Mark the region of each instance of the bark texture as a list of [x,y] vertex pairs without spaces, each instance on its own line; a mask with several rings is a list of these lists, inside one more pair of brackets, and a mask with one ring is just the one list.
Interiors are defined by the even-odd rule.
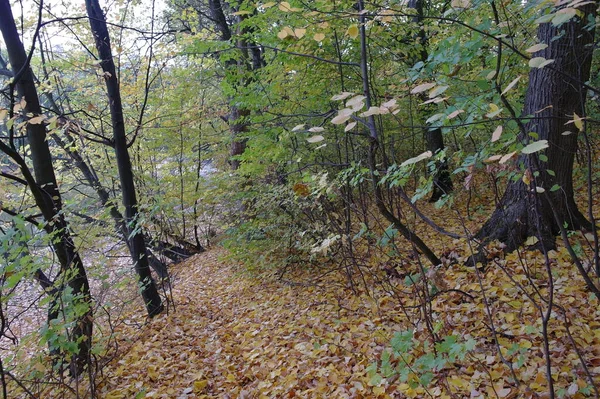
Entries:
[[[529,84],[525,100],[523,116],[530,117],[519,137],[524,144],[538,140],[548,140],[549,146],[546,150],[529,155],[521,155],[516,162],[523,167],[527,176],[531,176],[531,184],[526,184],[522,179],[509,183],[505,193],[495,211],[475,237],[486,243],[495,239],[506,243],[508,252],[514,250],[530,236],[536,236],[547,249],[555,246],[554,238],[561,225],[566,225],[569,230],[592,227],[576,206],[574,199],[572,175],[577,144],[577,128],[572,124],[566,124],[576,114],[581,117],[585,115],[586,90],[583,84],[589,79],[594,39],[594,29],[586,27],[589,16],[596,16],[596,3],[578,8],[585,14],[557,27],[549,23],[541,24],[537,32],[539,43],[546,43],[548,47],[532,56],[553,59],[553,63],[543,68],[532,68],[529,75]],[[543,194],[536,193],[535,187],[541,187],[546,190]],[[541,153],[546,155],[547,162],[540,158]],[[559,190],[551,191],[554,185],[560,186]],[[567,130],[574,133],[564,135]],[[538,136],[531,137],[531,132]]]

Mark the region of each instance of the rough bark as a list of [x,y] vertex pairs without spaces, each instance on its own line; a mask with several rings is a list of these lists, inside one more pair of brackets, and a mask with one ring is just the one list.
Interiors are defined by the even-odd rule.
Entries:
[[92,32],[104,75],[110,109],[113,132],[113,143],[115,151],[125,211],[125,217],[129,247],[135,262],[135,267],[141,287],[141,293],[149,316],[153,317],[162,312],[164,308],[154,280],[151,275],[146,246],[143,233],[139,227],[135,225],[138,214],[138,207],[132,169],[131,161],[128,151],[119,83],[117,78],[106,21],[98,0],[86,0],[86,7]]
[[[72,341],[78,342],[78,348],[70,362],[71,375],[79,375],[89,360],[93,325],[89,284],[83,263],[73,241],[62,210],[62,202],[46,137],[46,125],[27,123],[27,139],[30,147],[33,170],[33,176],[24,160],[12,146],[3,144],[1,149],[16,161],[46,222],[45,231],[55,237],[52,244],[60,264],[60,269],[56,280],[64,287],[66,277],[66,285],[71,288],[72,294],[79,301],[88,305],[89,309],[86,313],[79,316],[74,327],[68,333]],[[0,0],[0,26],[16,82],[10,84],[12,89],[16,86],[18,95],[26,100],[25,113],[34,116],[42,114],[32,72],[29,66],[27,56],[16,27],[9,1]],[[56,319],[59,315],[59,297],[63,291],[63,287],[53,292],[49,312],[49,319]]]
[[[530,236],[536,236],[547,249],[555,246],[554,238],[563,224],[570,230],[592,227],[578,209],[574,199],[572,175],[577,144],[577,128],[572,124],[566,124],[575,115],[585,116],[586,89],[583,84],[589,79],[593,48],[594,31],[585,28],[589,16],[596,16],[596,3],[578,8],[586,15],[581,18],[577,17],[557,28],[550,23],[541,24],[538,29],[538,42],[548,44],[547,48],[532,56],[553,59],[553,63],[543,68],[532,68],[529,75],[529,84],[525,99],[523,116],[530,117],[519,137],[524,144],[538,140],[548,140],[549,149],[529,155],[521,155],[516,163],[523,168],[527,176],[531,176],[531,183],[527,184],[521,179],[509,183],[505,193],[493,214],[475,237],[486,243],[495,239],[506,243],[508,252],[514,250]],[[536,193],[535,187],[541,187],[546,191],[542,194]],[[540,158],[541,153],[546,155],[547,162]],[[561,188],[555,191],[550,190],[555,185]],[[568,130],[574,133],[562,135]],[[532,138],[530,132],[535,133],[536,137]],[[553,207],[556,212],[557,218],[553,215]]]

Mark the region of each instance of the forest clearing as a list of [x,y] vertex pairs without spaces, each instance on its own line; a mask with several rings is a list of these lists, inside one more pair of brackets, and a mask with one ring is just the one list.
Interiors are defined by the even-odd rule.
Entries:
[[243,0],[0,0],[0,399],[283,398],[600,398],[600,241],[598,236],[600,87],[598,48],[599,2],[587,0],[383,0],[247,1]]

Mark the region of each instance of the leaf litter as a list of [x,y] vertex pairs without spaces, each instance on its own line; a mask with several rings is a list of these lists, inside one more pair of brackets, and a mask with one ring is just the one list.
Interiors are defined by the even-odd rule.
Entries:
[[[430,398],[546,398],[548,394],[539,297],[548,295],[548,288],[541,256],[534,252],[497,257],[486,271],[479,274],[459,263],[447,265],[428,275],[431,281],[437,281],[444,290],[430,300],[432,317],[437,336],[446,338],[435,344],[434,353],[455,342],[474,342],[467,352],[426,369],[420,368],[432,352],[417,285],[407,286],[401,279],[393,278],[366,293],[354,294],[335,273],[315,283],[286,283],[268,274],[257,276],[242,272],[243,268],[227,258],[225,249],[213,249],[207,253],[198,255],[175,267],[178,278],[172,287],[176,310],[156,318],[139,329],[131,327],[118,331],[118,341],[123,353],[103,370],[104,379],[99,386],[100,396],[108,399],[139,398]],[[552,374],[558,397],[581,398],[594,396],[591,386],[581,362],[582,358],[595,383],[600,381],[600,313],[572,264],[565,247],[550,252],[554,270],[555,306],[548,328],[548,335]],[[412,350],[392,359],[392,372],[384,372],[383,359],[395,334],[408,331],[414,334]],[[467,253],[467,243],[456,240],[442,245],[452,245],[452,256],[460,258]],[[426,372],[433,371],[430,384],[419,384]],[[448,354],[455,350],[455,346],[448,346]],[[401,370],[411,370],[402,378]]]

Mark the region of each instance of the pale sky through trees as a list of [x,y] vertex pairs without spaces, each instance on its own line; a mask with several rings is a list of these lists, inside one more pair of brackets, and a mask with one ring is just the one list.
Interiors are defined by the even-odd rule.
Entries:
[[[45,11],[42,17],[43,28],[42,37],[49,42],[56,50],[67,49],[72,46],[82,48],[76,39],[76,35],[89,34],[89,25],[86,14],[85,5],[83,1],[55,0],[44,0],[43,5]],[[138,30],[149,31],[151,26],[152,8],[153,0],[132,1],[101,1],[109,25],[131,27]],[[31,44],[31,40],[38,18],[38,13],[40,2],[35,0],[22,0],[12,2],[12,9],[18,28],[22,33],[22,38],[27,49]],[[165,0],[154,0],[154,7],[155,21],[159,21],[166,7]],[[134,31],[125,30],[122,37],[124,41],[134,42],[139,38],[140,34]],[[161,29],[162,23],[155,23],[155,31]],[[112,39],[114,45],[120,37],[116,34]],[[4,47],[4,41],[0,36],[0,46]],[[60,20],[66,18],[65,22]]]

